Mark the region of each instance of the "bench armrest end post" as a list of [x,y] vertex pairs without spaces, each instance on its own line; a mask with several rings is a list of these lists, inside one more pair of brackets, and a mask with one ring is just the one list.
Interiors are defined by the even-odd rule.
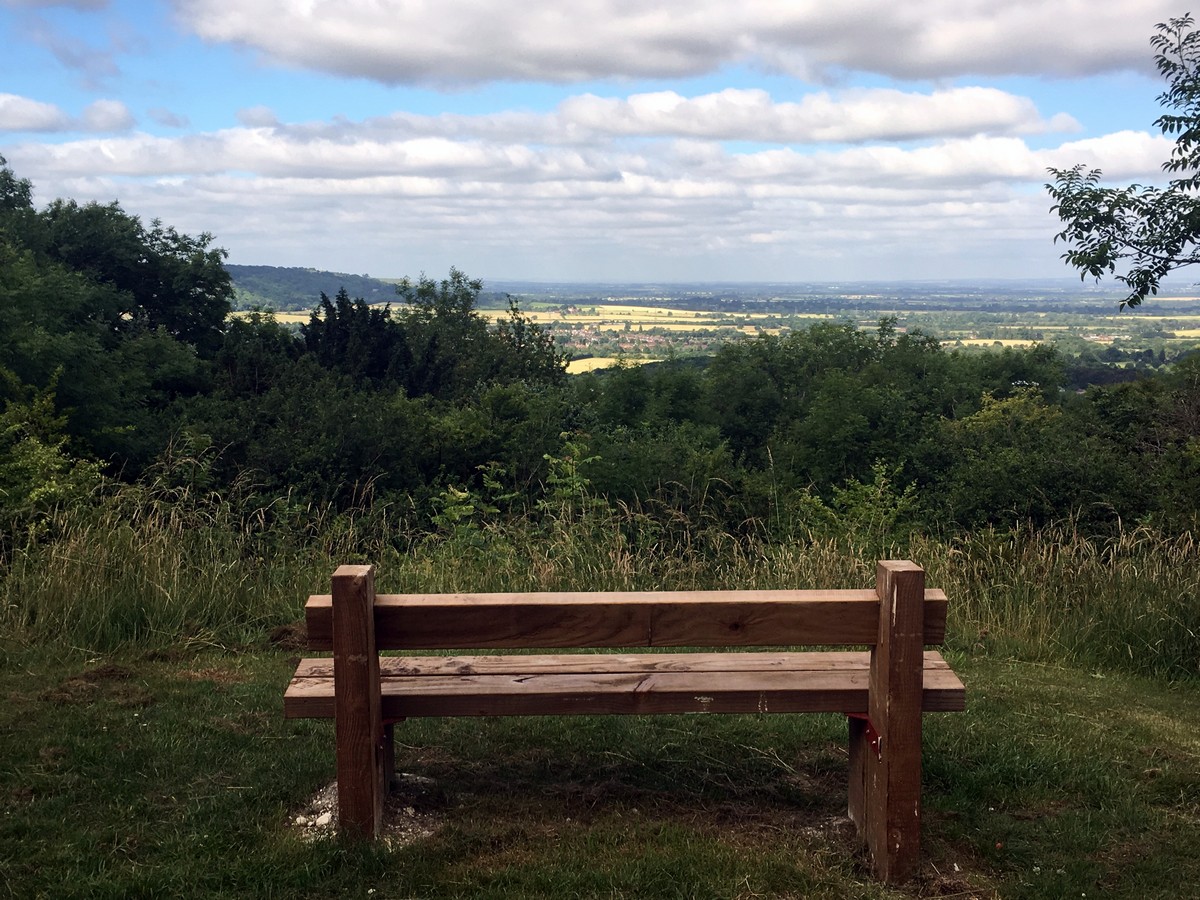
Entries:
[[338,793],[339,828],[344,833],[374,840],[381,832],[385,776],[385,747],[382,717],[379,661],[374,632],[374,566],[343,566],[338,567],[332,580],[333,644],[335,703],[336,760]]
[[878,640],[871,652],[867,722],[850,720],[850,814],[866,844],[875,876],[886,883],[900,883],[914,875],[919,857],[921,778],[925,571],[910,561],[885,560],[878,563],[876,592],[880,600],[880,626]]

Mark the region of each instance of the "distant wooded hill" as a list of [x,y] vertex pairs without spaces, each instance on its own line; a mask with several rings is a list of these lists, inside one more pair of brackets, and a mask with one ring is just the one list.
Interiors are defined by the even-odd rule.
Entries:
[[[318,306],[322,292],[332,299],[343,287],[351,298],[362,298],[367,304],[392,303],[403,305],[396,295],[396,280],[383,280],[364,275],[330,272],[311,268],[238,265],[225,264],[225,268],[231,275],[235,291],[234,308],[264,307],[277,310],[311,310]],[[483,290],[477,297],[476,306],[482,309],[507,307],[507,293]]]
[[333,298],[342,287],[354,298],[361,298],[368,303],[381,303],[396,300],[395,283],[360,275],[323,271],[310,268],[236,265],[226,265],[235,286],[235,305],[240,308],[262,306],[282,310],[306,310],[316,307],[322,292]]

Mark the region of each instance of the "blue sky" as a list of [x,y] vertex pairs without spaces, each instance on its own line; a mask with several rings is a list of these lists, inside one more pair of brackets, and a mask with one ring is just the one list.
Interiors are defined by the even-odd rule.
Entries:
[[1117,183],[1158,181],[1171,144],[1153,129],[1159,89],[1148,41],[1156,23],[1185,12],[1155,0],[793,0],[557,0],[173,0],[0,1],[0,151],[18,175],[32,179],[39,204],[60,196],[108,202],[190,232],[211,231],[234,263],[306,266],[384,276],[444,273],[452,264],[485,280],[811,280],[1067,276],[1044,189],[1046,166],[1097,165]]

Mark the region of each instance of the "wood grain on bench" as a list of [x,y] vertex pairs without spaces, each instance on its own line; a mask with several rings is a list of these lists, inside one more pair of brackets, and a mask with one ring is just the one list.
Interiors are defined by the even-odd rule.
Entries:
[[[873,590],[777,590],[762,591],[486,593],[476,594],[379,594],[375,600],[375,636],[378,649],[466,649],[754,646],[779,646],[873,644],[878,640],[881,601]],[[310,649],[332,650],[332,596],[314,594],[305,607]],[[923,643],[937,646],[944,641],[947,603],[944,592],[933,589],[925,590]]]
[[[514,656],[382,657],[380,661],[382,715],[390,720],[407,717],[587,714],[737,713],[832,712],[867,713],[870,659],[867,652],[761,653],[717,653],[571,654]],[[284,697],[287,717],[333,717],[333,660],[309,659],[301,662]],[[963,709],[965,692],[961,682],[936,650],[924,653],[923,711],[957,711]]]

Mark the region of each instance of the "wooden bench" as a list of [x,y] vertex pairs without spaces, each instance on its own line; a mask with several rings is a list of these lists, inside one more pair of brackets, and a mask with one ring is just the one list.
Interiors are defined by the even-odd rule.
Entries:
[[[938,652],[923,649],[944,642],[947,602],[942,591],[925,589],[923,569],[908,561],[879,562],[875,589],[856,590],[375,595],[373,566],[340,566],[332,579],[332,595],[310,597],[305,610],[310,647],[333,652],[333,658],[302,659],[284,697],[287,717],[334,717],[340,829],[367,837],[379,835],[383,801],[394,765],[392,723],[416,716],[838,712],[849,715],[849,814],[867,848],[875,876],[887,882],[904,881],[915,872],[919,852],[922,713],[963,710],[964,686]],[[738,651],[598,654],[380,656],[380,650],[651,648],[734,648]],[[741,652],[743,648],[866,645],[870,650]]]

